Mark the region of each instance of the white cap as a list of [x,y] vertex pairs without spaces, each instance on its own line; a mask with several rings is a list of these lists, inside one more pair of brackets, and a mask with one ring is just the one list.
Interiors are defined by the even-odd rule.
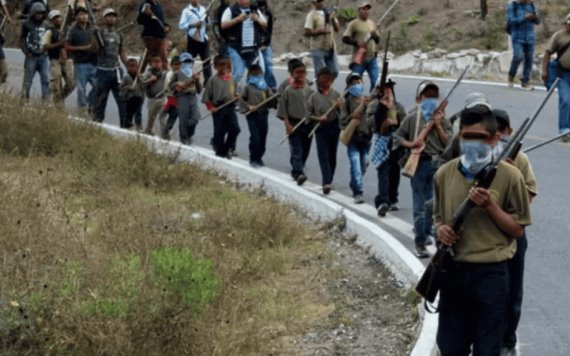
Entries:
[[106,8],[108,9],[105,9],[103,13],[103,17],[105,17],[109,15],[112,15],[117,16],[117,14],[115,10],[111,8]]
[[61,16],[61,12],[58,10],[54,10],[50,11],[48,15],[48,19],[51,20],[57,17],[59,17]]
[[474,107],[478,105],[486,106],[487,108],[491,110],[492,109],[490,104],[489,103],[488,99],[485,94],[478,92],[475,92],[468,94],[465,100],[465,109],[469,109]]

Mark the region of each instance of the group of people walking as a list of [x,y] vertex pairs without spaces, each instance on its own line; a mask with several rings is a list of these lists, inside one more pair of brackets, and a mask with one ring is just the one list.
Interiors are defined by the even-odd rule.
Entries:
[[[199,121],[211,115],[213,120],[212,146],[217,156],[232,159],[240,130],[237,112],[246,116],[249,133],[249,161],[252,167],[263,167],[269,127],[269,110],[276,109],[276,117],[282,121],[290,150],[291,177],[299,186],[306,182],[305,166],[314,136],[322,178],[322,191],[326,196],[333,190],[339,142],[344,143],[350,166],[350,187],[356,204],[364,203],[363,178],[371,162],[377,172],[378,190],[374,203],[380,217],[398,209],[398,190],[403,164],[412,150],[418,155],[417,167],[411,176],[416,255],[421,258],[430,257],[426,247],[435,241],[454,249],[449,276],[442,284],[437,342],[442,355],[496,355],[514,350],[522,296],[522,286],[526,240],[525,227],[531,223],[529,203],[537,195],[536,182],[528,158],[521,152],[511,163],[499,163],[496,177],[489,189],[472,188],[480,172],[500,153],[512,131],[508,114],[503,110],[493,108],[484,94],[474,92],[466,98],[464,108],[459,114],[459,132],[454,132],[436,83],[429,80],[420,82],[415,94],[416,106],[407,111],[397,99],[395,81],[380,76],[377,50],[380,40],[379,24],[369,19],[372,3],[363,0],[357,7],[357,18],[348,23],[342,35],[342,42],[354,48],[349,75],[340,78],[335,37],[341,30],[335,8],[326,7],[324,0],[313,0],[302,31],[309,41],[315,76],[308,79],[306,65],[299,58],[288,61],[288,78],[278,84],[272,69],[272,32],[275,19],[267,0],[222,1],[214,11],[193,0],[182,11],[177,28],[186,34],[186,51],[177,55],[169,55],[168,35],[172,30],[159,0],[143,0],[139,6],[136,20],[141,26],[145,51],[139,60],[127,56],[124,37],[115,26],[119,14],[112,8],[103,9],[99,20],[102,25],[95,28],[91,1],[70,1],[67,13],[72,14],[72,21],[58,10],[49,10],[47,1],[29,1],[28,17],[22,24],[20,47],[25,55],[22,97],[29,98],[33,77],[37,71],[40,75],[42,98],[47,100],[51,94],[55,103],[61,106],[67,96],[77,88],[77,104],[94,121],[103,122],[108,96],[112,93],[118,107],[121,128],[134,128],[151,135],[158,120],[160,137],[168,139],[177,119],[181,143],[191,145]],[[559,77],[560,132],[570,134],[570,50],[570,13],[564,20],[564,28],[553,36],[548,45],[543,65],[543,79],[547,79],[552,54],[557,54],[555,75]],[[509,4],[509,26],[515,52],[508,82],[512,85],[520,62],[526,57],[521,86],[529,90],[529,63],[531,32],[539,20],[534,4],[519,0]],[[450,223],[458,207],[467,195],[476,206],[461,231],[454,231]],[[5,81],[8,74],[0,45],[0,82]],[[211,24],[218,52],[214,55],[208,29]],[[4,0],[0,0],[4,19],[12,21]],[[342,92],[335,90],[333,84],[340,79],[345,85]],[[144,127],[142,109],[146,97],[148,110]],[[364,73],[369,75],[370,89],[365,91]],[[208,115],[201,115],[200,104],[205,105]]]

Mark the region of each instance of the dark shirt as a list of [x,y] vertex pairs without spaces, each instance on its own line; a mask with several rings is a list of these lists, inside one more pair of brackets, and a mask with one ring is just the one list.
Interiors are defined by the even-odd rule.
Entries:
[[[75,24],[69,30],[66,37],[66,41],[72,46],[85,46],[91,44],[92,40],[93,32],[91,26],[87,25],[85,29],[82,28]],[[97,60],[97,57],[95,53],[86,51],[71,51],[70,54],[72,59],[74,63],[89,63],[96,64]]]
[[39,22],[33,19],[30,19],[22,23],[22,28],[20,38],[20,47],[26,55],[30,54],[34,56],[41,56],[45,54],[43,50],[43,43],[42,45],[43,38],[47,29],[43,22]]
[[[162,39],[166,37],[166,35],[164,27],[168,26],[164,18],[164,12],[162,6],[158,2],[154,3],[155,2],[149,0],[145,0],[140,4],[137,20],[138,23],[143,26],[143,30],[141,36],[144,37],[160,38]],[[149,16],[143,13],[143,8],[145,4],[149,4],[151,6],[151,10],[155,16]]]
[[97,56],[97,67],[105,69],[114,69],[120,66],[119,60],[119,56],[122,50],[123,40],[121,35],[113,29],[112,30],[106,29],[100,29],[101,36],[104,42],[104,47],[99,49]]

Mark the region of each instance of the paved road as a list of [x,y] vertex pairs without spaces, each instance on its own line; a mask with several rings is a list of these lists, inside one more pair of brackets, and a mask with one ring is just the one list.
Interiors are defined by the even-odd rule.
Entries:
[[[567,273],[570,269],[569,246],[570,228],[567,220],[570,191],[567,180],[570,175],[570,145],[556,143],[529,154],[539,183],[539,196],[533,204],[533,225],[528,228],[529,248],[527,255],[525,298],[521,323],[519,330],[522,355],[567,356],[570,352],[570,320],[570,305],[567,301],[570,290]],[[514,127],[518,126],[523,119],[531,115],[545,94],[544,91],[525,92],[496,85],[468,83],[461,85],[451,99],[448,114],[460,110],[464,98],[469,92],[478,91],[486,94],[494,107],[506,109],[511,115]],[[402,178],[400,204],[402,210],[379,222],[409,248],[413,246],[411,231],[411,195],[408,178]],[[265,160],[269,167],[285,172],[290,171],[288,146],[277,144],[284,134],[283,125],[271,112],[268,151]],[[557,133],[557,95],[555,94],[530,132],[526,145],[532,145]],[[349,167],[345,148],[341,145],[338,154],[339,161],[335,181],[336,190],[347,196],[351,194],[348,188],[349,176]],[[419,78],[397,78],[396,96],[409,110],[414,104],[414,95]],[[368,206],[354,206],[347,197],[342,203],[361,212],[370,213],[376,189],[376,176],[374,171],[369,171],[364,178],[364,191]],[[10,85],[14,88],[19,88],[21,83],[21,65],[23,58],[19,51],[7,50],[7,56],[11,71]],[[212,133],[211,120],[204,120],[198,127],[195,139],[197,145],[207,147]],[[310,181],[320,184],[320,174],[314,146],[307,165],[307,174]],[[238,144],[238,150],[242,158],[247,159],[247,125],[243,117],[240,122],[242,129]],[[110,98],[106,122],[118,124],[115,105]],[[442,93],[451,87],[452,82],[443,80],[439,83]],[[279,82],[286,77],[284,70],[278,69],[277,75]],[[339,80],[335,86],[338,91],[343,91],[344,81]],[[75,107],[75,94],[67,101],[70,108]],[[37,77],[34,86],[34,95],[38,96],[39,89]]]

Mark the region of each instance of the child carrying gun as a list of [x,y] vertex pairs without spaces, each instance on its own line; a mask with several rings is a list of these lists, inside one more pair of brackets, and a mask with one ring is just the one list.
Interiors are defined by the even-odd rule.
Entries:
[[[214,66],[217,73],[208,80],[202,100],[212,114],[213,119],[214,133],[212,143],[217,156],[231,159],[232,155],[230,149],[235,146],[240,129],[236,112],[236,103],[239,98],[236,91],[237,87],[237,83],[231,74],[231,62],[228,56],[222,55],[217,55],[214,60]],[[217,109],[223,105],[225,107]]]
[[[249,144],[250,158],[250,165],[255,168],[266,166],[262,158],[266,149],[266,143],[268,131],[268,122],[269,108],[276,105],[274,100],[264,104],[263,103],[274,94],[265,81],[262,68],[258,65],[254,63],[249,69],[247,77],[247,83],[241,95],[240,106],[242,113],[246,114],[246,117],[250,134]],[[263,104],[260,108],[256,106]]]
[[291,175],[300,187],[307,179],[304,170],[305,163],[309,155],[312,141],[310,133],[314,125],[308,121],[308,117],[309,113],[306,109],[306,102],[312,92],[306,81],[306,66],[300,61],[296,61],[290,66],[292,80],[287,88],[283,91],[278,108],[277,117],[284,121],[286,132],[288,136],[291,154],[290,161],[292,168]]
[[166,99],[159,117],[161,133],[161,138],[168,140],[170,139],[170,131],[173,127],[178,117],[177,101],[173,90],[170,89],[169,84],[175,72],[180,70],[181,64],[179,56],[174,56],[170,62],[170,70],[166,73],[165,82],[165,91]]
[[140,132],[142,128],[142,108],[144,100],[144,89],[142,81],[140,78],[139,69],[139,62],[133,58],[127,59],[127,73],[123,78],[120,84],[120,93],[121,97],[125,102],[126,112],[124,122],[119,123],[122,128],[133,128],[133,117],[135,124],[135,129]]
[[307,103],[307,108],[309,115],[318,118],[317,123],[318,127],[315,132],[318,157],[322,176],[322,188],[325,195],[329,194],[333,187],[332,185],[337,161],[337,151],[340,133],[339,119],[340,109],[342,102],[341,94],[333,89],[332,85],[335,79],[335,75],[329,68],[323,67],[316,75],[317,86],[318,90],[311,95]]
[[199,73],[193,73],[192,66],[194,61],[191,55],[185,52],[180,55],[181,64],[180,69],[173,74],[170,80],[169,85],[170,90],[173,90],[176,97],[179,116],[179,128],[180,140],[182,144],[189,145],[193,143],[192,137],[194,136],[200,115],[197,96],[202,90]]
[[165,73],[162,69],[162,59],[158,56],[151,56],[151,66],[148,71],[144,74],[142,79],[145,86],[145,93],[148,99],[148,113],[146,127],[144,131],[145,134],[153,135],[153,129],[156,118],[162,110],[164,104],[165,90]]

